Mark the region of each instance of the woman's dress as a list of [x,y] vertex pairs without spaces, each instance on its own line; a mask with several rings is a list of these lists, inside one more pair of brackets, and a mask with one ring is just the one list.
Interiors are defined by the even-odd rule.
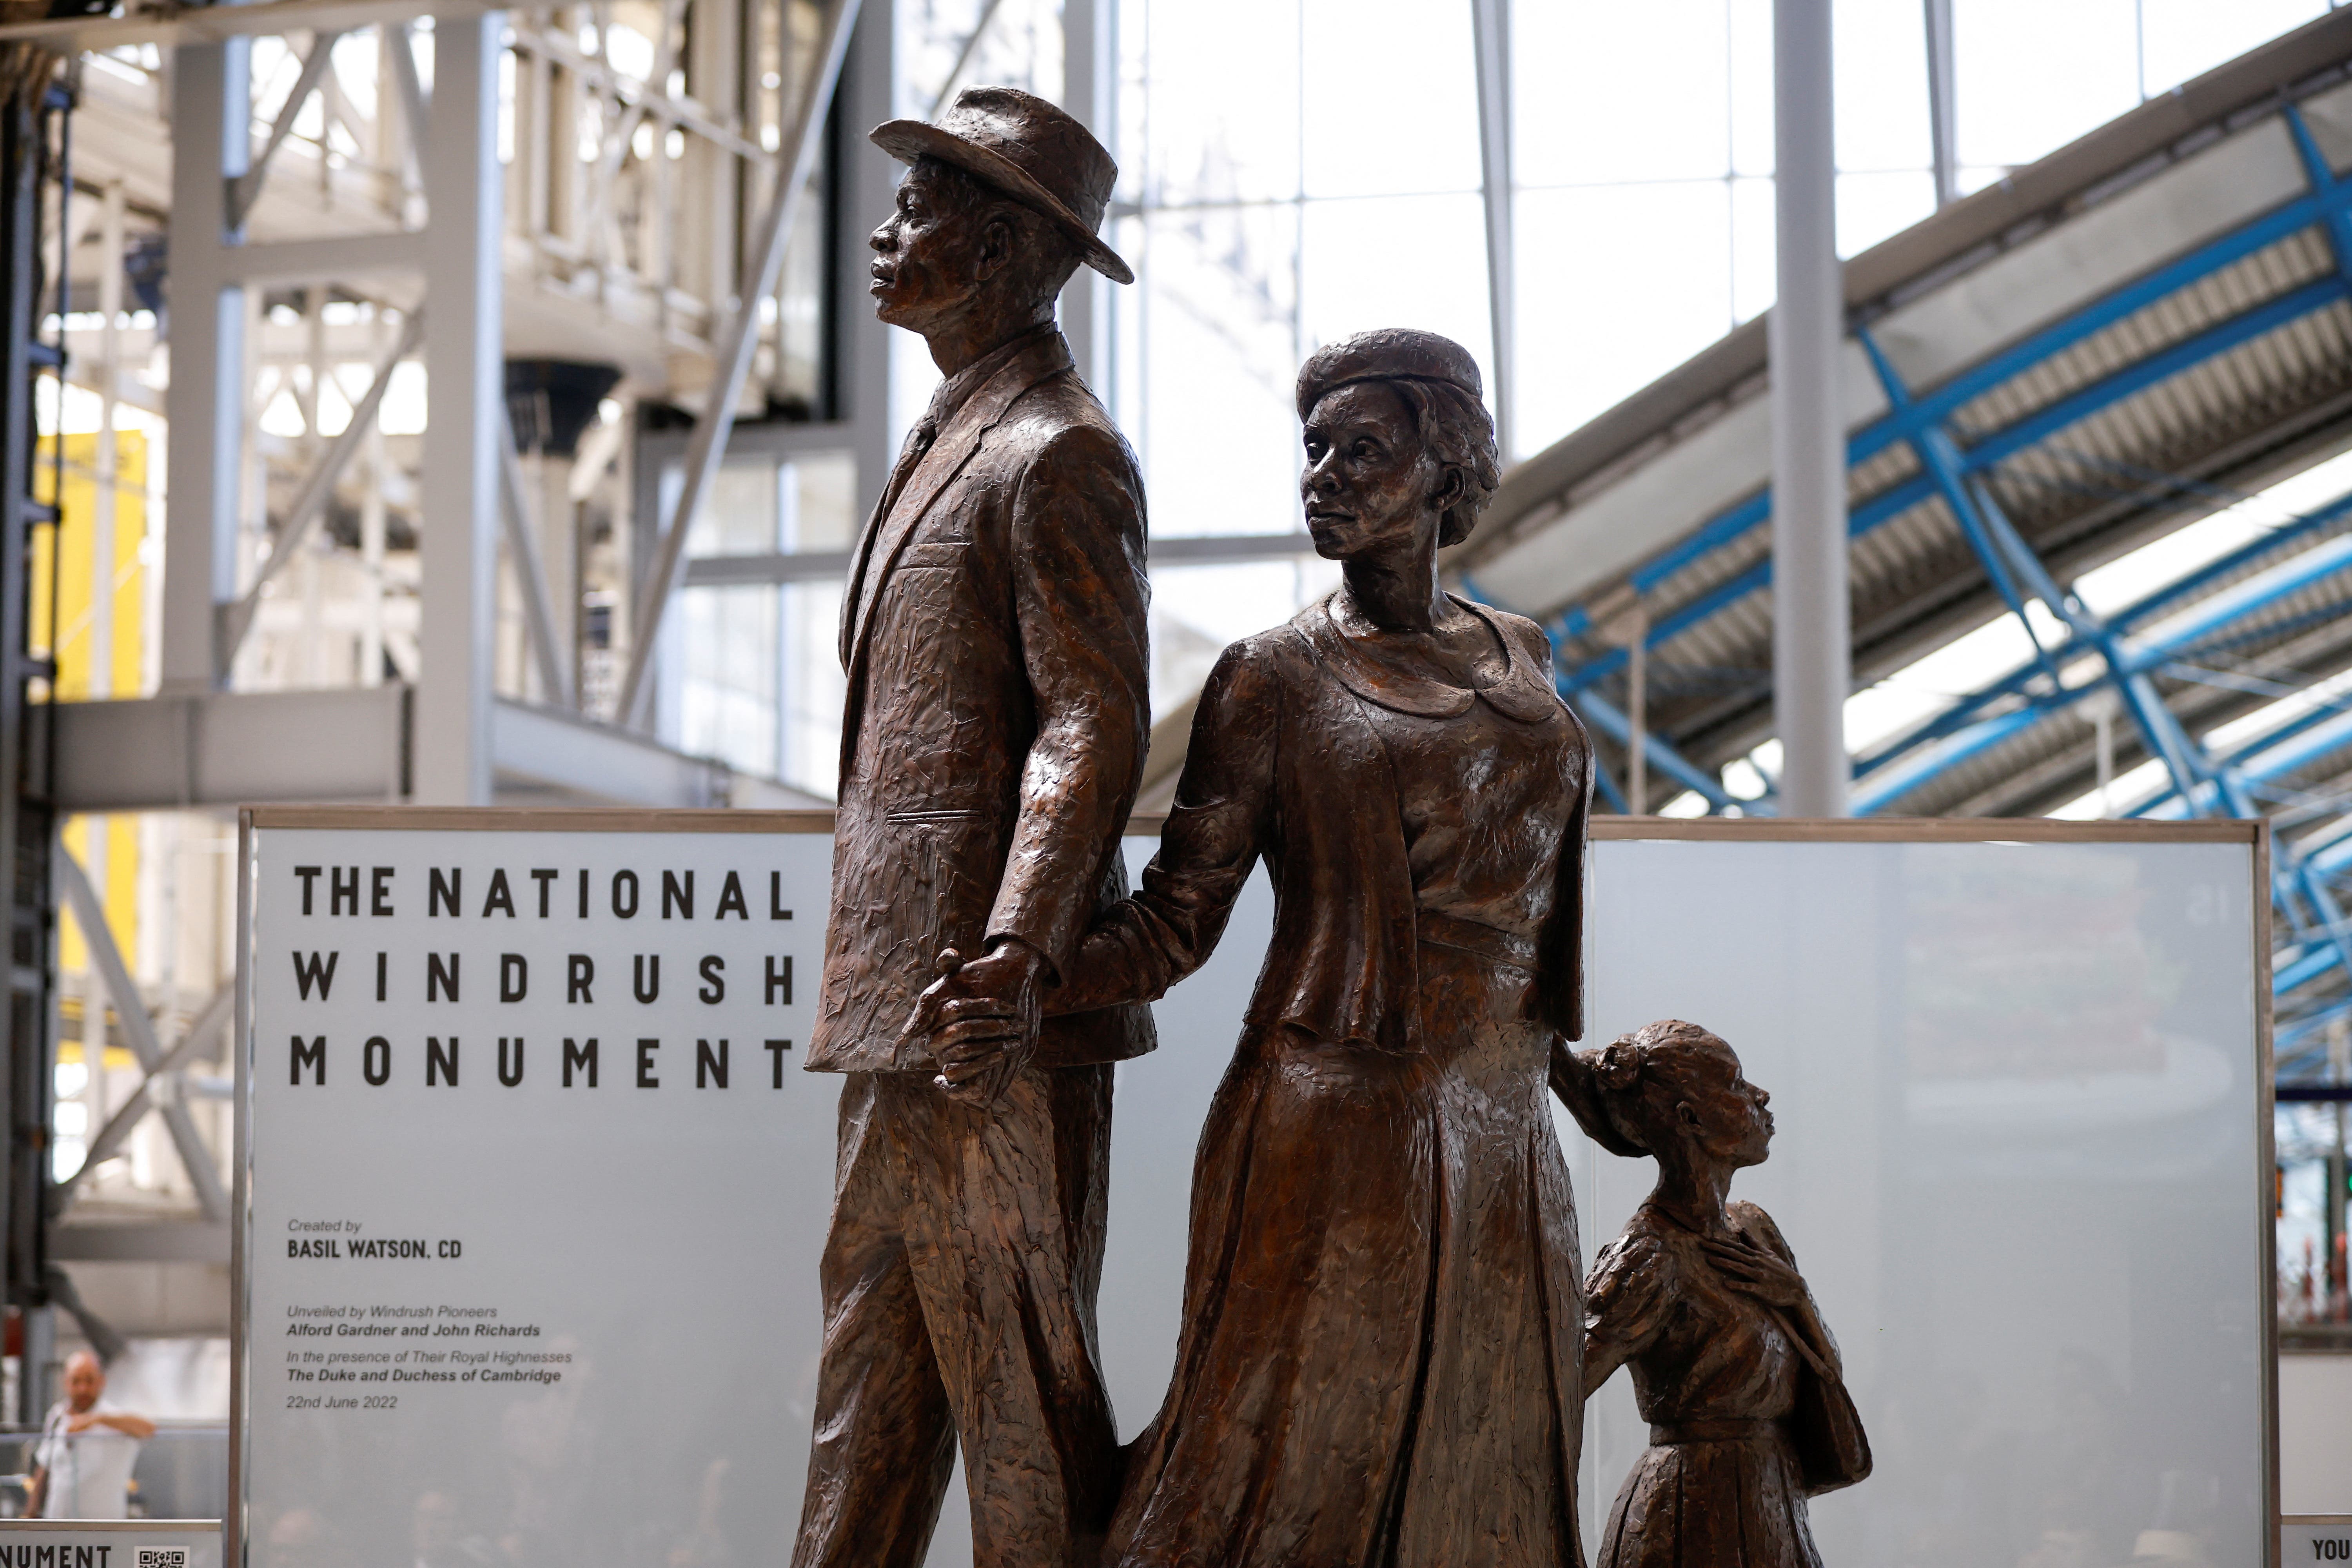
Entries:
[[[1625,1360],[1653,1441],[1620,1489],[1603,1537],[1597,1568],[1821,1568],[1807,1521],[1804,1485],[1786,1432],[1806,1368],[1790,1320],[1726,1281],[1709,1260],[1698,1234],[1654,1203],[1643,1203],[1619,1239],[1601,1250],[1586,1287],[1587,1353]],[[1742,1235],[1793,1265],[1793,1258],[1768,1215],[1753,1205],[1734,1202],[1727,1210]]]
[[1479,693],[1413,677],[1339,632],[1318,604],[1289,625],[1232,648],[1208,688],[1162,854],[1079,961],[1087,986],[1154,994],[1204,959],[1254,858],[1265,857],[1276,885],[1276,938],[1239,1045],[1209,1112],[1196,1162],[1183,1330],[1166,1404],[1135,1445],[1105,1562],[1129,1568],[1472,1568],[1582,1563],[1574,1497],[1581,1422],[1580,1274],[1570,1183],[1546,1098],[1554,1042],[1573,1025],[1590,746],[1537,663],[1542,635],[1528,623],[1483,611],[1509,654],[1510,676]]

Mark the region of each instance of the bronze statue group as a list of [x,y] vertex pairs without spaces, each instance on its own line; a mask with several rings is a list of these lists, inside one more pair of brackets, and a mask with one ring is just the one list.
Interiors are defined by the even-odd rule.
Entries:
[[[872,134],[909,167],[874,246],[872,292],[883,321],[923,335],[944,378],[859,540],[845,604],[842,656],[848,675],[832,910],[812,1069],[845,1073],[813,1455],[794,1561],[802,1568],[913,1568],[924,1560],[960,1444],[981,1568],[1493,1568],[1583,1563],[1576,1499],[1584,1394],[1626,1365],[1652,1436],[1601,1534],[1601,1568],[1818,1568],[1804,1500],[1867,1475],[1870,1456],[1828,1331],[1771,1218],[1727,1194],[1735,1172],[1766,1159],[1773,1120],[1728,1044],[1693,1024],[1667,1020],[1582,1053],[1582,861],[1594,767],[1589,737],[1556,692],[1540,629],[1443,591],[1435,552],[1469,535],[1500,476],[1477,366],[1460,345],[1423,331],[1375,331],[1318,351],[1298,374],[1305,523],[1344,585],[1295,618],[1228,647],[1206,683],[1160,850],[1130,894],[1118,853],[1148,733],[1144,494],[1131,451],[1073,367],[1054,303],[1077,265],[1132,280],[1097,232],[1117,170],[1076,121],[1024,92],[971,89],[934,123],[893,121]],[[1115,1064],[1153,1048],[1149,1002],[1205,962],[1260,860],[1276,889],[1274,939],[1198,1147],[1180,1347],[1163,1406],[1131,1446],[1118,1446],[1095,1348]],[[1570,1187],[1548,1093],[1612,1154],[1656,1160],[1658,1186],[1583,1279]]]

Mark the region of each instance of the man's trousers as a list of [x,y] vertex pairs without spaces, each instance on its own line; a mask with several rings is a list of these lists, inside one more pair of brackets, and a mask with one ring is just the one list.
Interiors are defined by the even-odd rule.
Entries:
[[921,1568],[961,1436],[977,1568],[1089,1568],[1118,1498],[1116,1433],[1098,1364],[1094,1310],[1103,1257],[1114,1067],[1044,1068],[1029,1067],[988,1108],[952,1100],[924,1073],[848,1073],[841,1100],[835,1201],[822,1265],[824,1329],[809,1476],[794,1559],[795,1568]]

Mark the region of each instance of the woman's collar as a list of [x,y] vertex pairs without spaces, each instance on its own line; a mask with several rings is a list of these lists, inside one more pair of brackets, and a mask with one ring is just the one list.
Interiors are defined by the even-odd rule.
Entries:
[[1360,698],[1390,710],[1429,718],[1457,718],[1481,699],[1505,716],[1520,722],[1534,723],[1562,710],[1553,685],[1517,642],[1484,605],[1449,595],[1454,603],[1476,616],[1494,633],[1508,661],[1504,678],[1493,686],[1476,689],[1459,687],[1409,668],[1383,656],[1374,645],[1349,637],[1337,624],[1331,609],[1341,589],[1319,602],[1300,618],[1310,646],[1333,678]]

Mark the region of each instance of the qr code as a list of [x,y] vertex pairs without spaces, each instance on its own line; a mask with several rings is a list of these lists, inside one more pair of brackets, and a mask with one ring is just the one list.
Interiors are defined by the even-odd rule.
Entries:
[[142,1546],[136,1549],[134,1568],[189,1568],[188,1550],[184,1547],[153,1547]]

